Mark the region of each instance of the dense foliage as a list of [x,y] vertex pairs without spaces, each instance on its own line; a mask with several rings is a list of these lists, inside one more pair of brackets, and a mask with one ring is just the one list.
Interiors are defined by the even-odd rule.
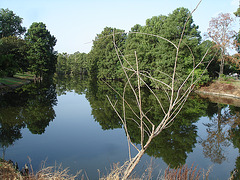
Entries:
[[114,46],[112,34],[114,33],[115,35],[115,41],[119,49],[122,50],[125,43],[126,37],[126,33],[125,35],[124,30],[113,28],[106,27],[102,32],[102,33],[97,35],[97,36],[93,42],[93,46],[91,51],[89,54],[89,69],[92,74],[96,75],[97,78],[104,79],[119,79],[120,74],[122,71],[121,66],[116,53]]
[[0,37],[16,36],[21,35],[26,31],[26,28],[21,26],[22,22],[22,18],[21,18],[13,13],[14,12],[8,9],[0,9],[0,24],[1,22],[0,31]]
[[[176,81],[179,85],[183,81],[197,63],[201,60],[208,48],[211,48],[214,44],[209,41],[202,41],[198,27],[193,21],[192,16],[188,19],[190,12],[187,8],[178,8],[167,16],[162,15],[153,17],[146,20],[146,24],[142,26],[138,24],[134,25],[129,33],[125,33],[124,30],[108,27],[105,28],[95,39],[91,50],[88,54],[82,53],[66,54],[68,53],[58,54],[57,71],[58,74],[76,74],[87,73],[91,78],[98,79],[123,79],[124,76],[121,64],[119,58],[125,57],[127,61],[122,62],[126,69],[132,67],[136,70],[136,58],[137,56],[139,70],[144,74],[162,81],[169,84],[171,83],[171,77],[173,70],[176,53],[176,49],[173,44],[159,37],[164,37],[176,45],[178,44],[184,28],[184,32],[179,54],[178,62],[178,66],[176,70]],[[217,71],[219,68],[219,62],[213,61],[208,70],[202,78],[200,84],[203,84],[218,76]],[[151,86],[157,88],[161,88],[159,84],[154,83],[150,79],[143,76],[142,78]],[[204,61],[210,61],[215,55],[216,49],[212,49]],[[204,67],[202,64],[195,72],[195,77],[203,73]],[[119,54],[115,53],[117,48],[119,50]],[[130,75],[134,72],[128,71],[129,75]],[[185,28],[184,27],[186,20],[187,22]],[[216,61],[219,58],[215,56]]]
[[[163,15],[155,16],[146,20],[146,24],[142,26],[138,24],[134,25],[128,34],[123,30],[106,26],[101,33],[96,36],[91,50],[88,54],[77,52],[73,54],[62,53],[56,54],[54,47],[56,44],[56,39],[47,29],[44,23],[33,23],[27,31],[23,40],[21,36],[25,33],[26,28],[21,26],[22,19],[11,11],[7,9],[0,9],[0,22],[2,25],[0,31],[0,76],[11,76],[18,72],[30,71],[39,77],[56,72],[61,75],[88,74],[91,78],[98,79],[123,79],[124,75],[119,58],[125,57],[127,61],[123,61],[123,65],[127,68],[133,67],[136,70],[136,59],[137,57],[139,69],[145,76],[141,77],[150,85],[155,88],[161,88],[160,84],[154,82],[145,75],[150,76],[169,84],[171,83],[171,77],[173,70],[176,53],[176,49],[173,44],[178,45],[184,29],[183,37],[178,58],[178,63],[175,80],[179,85],[191,71],[194,66],[201,60],[208,48],[215,46],[211,41],[202,41],[198,27],[194,22],[192,16],[188,18],[191,13],[187,8],[178,8],[168,15]],[[200,84],[203,84],[218,76],[219,62],[214,61],[202,78]],[[205,60],[207,62],[213,58],[216,50],[212,49]],[[194,76],[196,77],[204,72],[204,67],[200,66],[195,72]],[[229,73],[228,67],[235,67],[230,64],[225,68],[225,73]],[[119,51],[119,57],[116,53],[116,47]],[[159,37],[167,38],[169,41],[165,40]],[[236,41],[240,42],[238,36]],[[216,55],[215,60],[219,59]],[[133,72],[128,71],[129,75]]]
[[47,29],[45,24],[41,22],[39,23],[33,23],[25,35],[25,40],[22,37],[26,31],[26,27],[22,27],[22,18],[16,15],[11,11],[7,9],[0,9],[0,65],[0,77],[7,76],[12,76],[18,72],[23,72],[30,71],[36,75],[36,77],[41,77],[45,74],[47,74],[55,72],[56,56],[56,52],[54,51],[54,47],[56,44],[56,38],[50,34],[50,33]]
[[56,38],[50,34],[50,32],[46,29],[46,25],[44,23],[40,22],[41,23],[33,23],[28,30],[25,36],[25,39],[29,47],[28,51],[27,52],[27,57],[29,61],[29,70],[35,74],[37,76],[41,77],[45,74],[47,73],[51,73],[55,72],[56,56],[56,52],[54,52],[54,48],[53,48],[56,44]]
[[87,74],[87,54],[85,53],[76,52],[76,53],[70,55],[66,53],[59,53],[57,59],[56,70],[57,74],[62,75],[72,75],[83,74]]
[[15,36],[10,36],[8,37],[4,37],[0,39],[0,77],[3,76],[11,76],[15,74],[15,73],[19,71],[23,71],[23,72],[27,70],[27,66],[28,66],[26,59],[26,53],[27,47],[26,42],[22,39],[18,38]]
[[[187,19],[190,13],[189,9],[183,8],[178,8],[171,13],[167,16],[159,15],[161,16],[155,16],[151,18],[146,20],[146,25],[142,27],[135,25],[129,35],[126,45],[125,53],[126,55],[132,57],[127,59],[134,68],[135,64],[135,59],[134,51],[138,52],[137,53],[137,57],[139,61],[139,69],[143,72],[147,72],[146,75],[150,74],[152,77],[165,82],[165,83],[170,84],[171,82],[171,74],[172,76],[176,55],[176,48],[169,42],[158,37],[153,37],[145,34],[152,34],[160,36],[165,38],[169,40],[176,45],[178,45],[180,39],[183,31],[185,22],[187,22],[184,32],[183,40],[180,47],[180,51],[178,61],[176,82],[180,83],[190,73],[193,68],[193,57],[196,64],[200,61],[205,49],[200,49],[201,36],[198,30],[198,26],[193,23],[193,19],[191,17],[188,21]],[[154,84],[151,85],[158,88],[159,84]],[[144,34],[135,34],[136,30],[137,31]],[[207,82],[208,78],[205,77]],[[202,73],[201,69],[200,72],[197,73]]]

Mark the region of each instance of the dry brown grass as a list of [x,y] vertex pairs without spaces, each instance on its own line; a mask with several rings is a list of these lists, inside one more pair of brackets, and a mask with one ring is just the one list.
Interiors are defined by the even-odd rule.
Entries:
[[0,179],[12,180],[17,179],[23,179],[21,174],[13,167],[13,165],[6,161],[2,160],[1,159],[0,166]]
[[[7,180],[76,180],[74,179],[89,180],[87,174],[80,171],[75,175],[69,175],[69,168],[62,168],[61,164],[59,165],[55,164],[55,166],[45,167],[45,160],[42,164],[41,170],[35,173],[33,171],[30,159],[30,167],[28,175],[23,175],[18,171],[14,168],[13,164],[6,161],[1,160],[0,165],[0,179]],[[197,170],[197,166],[192,165],[189,169],[186,165],[174,169],[166,168],[163,174],[159,173],[158,177],[156,177],[153,179],[160,180],[200,180],[198,179],[208,180],[209,172],[210,174],[211,167],[205,172],[201,170]],[[125,162],[125,166],[120,166],[120,163],[113,164],[109,174],[105,176],[101,174],[99,170],[99,180],[121,180],[124,176],[124,169],[122,168],[126,168],[129,162]],[[132,180],[152,180],[153,178],[153,163],[152,160],[142,175],[133,174],[127,179]]]
[[[69,174],[69,169],[67,168],[62,168],[61,164],[59,165],[55,164],[55,166],[53,166],[45,167],[45,161],[43,164],[41,170],[37,171],[39,172],[34,173],[33,169],[31,165],[31,160],[29,160],[30,162],[30,168],[28,173],[23,173],[15,169],[12,163],[8,161],[2,160],[1,159],[0,166],[0,179],[7,180],[73,180],[77,178],[83,172],[81,171],[77,172],[76,175],[73,175]],[[86,175],[84,174],[83,173],[81,179],[88,179]]]
[[209,175],[211,168],[211,166],[205,174],[204,171],[198,170],[197,171],[197,166],[194,167],[194,163],[189,169],[188,166],[186,164],[182,166],[175,169],[171,169],[168,167],[165,171],[164,177],[162,177],[162,179],[167,180],[200,180],[198,179],[208,180]]
[[[102,178],[99,170],[99,180],[119,180],[123,179],[124,175],[124,170],[127,168],[129,161],[127,161],[123,164],[125,165],[120,165],[120,163],[114,163],[112,167],[111,168],[110,173],[106,176],[102,175]],[[152,161],[151,161],[147,168],[141,176],[139,176],[133,173],[133,174],[128,177],[129,180],[148,180],[152,179],[153,168],[153,164]]]
[[67,168],[63,169],[61,165],[57,166],[54,166],[46,167],[37,172],[35,175],[33,173],[31,176],[33,180],[65,180],[73,180],[77,178],[77,176],[82,172],[80,171],[75,175],[70,175],[69,172],[69,168]]
[[229,81],[220,81],[218,80],[206,87],[203,87],[198,90],[198,92],[202,92],[213,93],[221,95],[231,95],[240,98],[240,81],[238,80],[233,81],[235,80]]
[[[168,166],[162,174],[161,172],[163,171],[160,171],[157,177],[153,177],[153,162],[151,161],[147,168],[142,175],[138,175],[134,174],[129,176],[128,179],[131,180],[181,180],[207,180],[209,179],[209,175],[211,171],[212,167],[209,167],[207,171],[201,170],[202,169],[197,169],[197,166],[194,166],[194,164],[189,168],[186,164],[182,166],[172,169]],[[103,180],[120,180],[124,177],[123,168],[127,168],[128,162],[125,162],[124,166],[120,166],[119,163],[113,165],[110,172],[107,176],[103,176],[98,179]],[[100,173],[99,171],[99,175],[100,177]]]

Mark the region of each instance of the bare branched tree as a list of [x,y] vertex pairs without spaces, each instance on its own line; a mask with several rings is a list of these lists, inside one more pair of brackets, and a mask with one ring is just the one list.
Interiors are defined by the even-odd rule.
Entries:
[[[139,69],[139,63],[137,53],[136,51],[134,55],[136,62],[135,69],[129,62],[126,57],[119,49],[116,43],[115,39],[115,35],[113,32],[113,41],[116,52],[126,78],[126,82],[122,93],[118,92],[113,88],[109,85],[122,99],[123,112],[121,112],[116,108],[117,101],[112,100],[107,96],[108,100],[118,116],[121,120],[126,133],[127,138],[129,147],[129,161],[121,167],[121,179],[127,179],[136,166],[139,162],[141,158],[149,146],[154,137],[160,134],[161,132],[172,124],[175,118],[181,110],[189,95],[192,91],[197,82],[199,81],[204,72],[198,77],[196,77],[194,72],[198,69],[201,64],[205,64],[205,71],[212,60],[208,62],[203,62],[207,54],[208,54],[209,48],[205,53],[199,63],[195,62],[193,54],[193,66],[191,71],[186,78],[181,81],[180,85],[176,85],[176,79],[177,74],[176,70],[178,65],[179,57],[180,46],[183,42],[184,32],[188,21],[192,14],[197,8],[201,2],[201,0],[194,10],[190,14],[186,21],[178,44],[175,44],[169,40],[163,37],[156,35],[144,33],[136,32],[129,32],[132,33],[137,33],[149,36],[153,36],[161,39],[168,42],[175,47],[176,51],[175,61],[172,75],[168,75],[171,79],[171,83],[167,84],[164,82],[153,77],[148,73]],[[148,111],[144,112],[142,105],[141,88],[146,86],[156,99],[159,105],[159,111],[164,113],[163,119],[159,120],[158,124],[154,124],[148,117]],[[163,102],[161,102],[161,98],[158,97],[151,88],[143,79],[149,78],[150,80],[159,84],[160,83],[163,90],[168,99],[168,107],[163,107]],[[140,147],[134,144],[131,139],[128,130],[127,125],[130,120],[135,122],[138,125],[141,136],[141,143]],[[136,103],[138,111],[136,112],[132,106],[126,101],[125,94],[127,87],[130,88],[135,98]],[[131,118],[127,118],[126,108],[130,109],[135,116],[135,119]],[[137,150],[137,153],[133,158],[131,152],[131,145]],[[124,66],[126,63],[128,67]],[[138,82],[133,83],[134,80]],[[191,49],[188,50],[192,53]],[[135,86],[137,83],[137,87]]]
[[225,13],[227,14],[221,13],[216,18],[212,18],[210,22],[209,23],[208,34],[209,36],[213,41],[216,45],[216,47],[220,49],[221,54],[220,59],[220,68],[219,75],[222,75],[224,71],[224,67],[225,61],[231,61],[231,59],[227,52],[228,48],[233,48],[234,42],[234,40],[236,36],[236,32],[233,30],[232,29],[232,24],[234,20],[230,13]]

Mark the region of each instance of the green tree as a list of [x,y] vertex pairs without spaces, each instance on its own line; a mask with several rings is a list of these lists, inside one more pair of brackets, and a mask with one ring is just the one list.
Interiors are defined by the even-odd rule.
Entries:
[[235,13],[234,11],[234,15],[237,17],[240,17],[240,6]]
[[87,70],[87,54],[85,53],[75,52],[73,55],[74,58],[73,63],[74,61],[72,68],[71,68],[74,74],[86,74]]
[[[235,37],[235,48],[237,52],[235,55],[233,55],[232,61],[234,65],[236,65],[238,68],[239,71],[240,67],[240,30],[239,30]],[[234,11],[234,15],[238,18],[240,17],[240,6],[235,13]]]
[[23,34],[24,32],[25,34],[26,28],[24,27],[22,27],[22,18],[21,18],[15,14],[14,13],[14,12],[8,9],[2,9],[4,8],[0,9],[0,38],[4,37],[13,36],[18,36]]
[[15,63],[13,61],[13,55],[0,55],[0,77],[2,77],[6,76],[10,73],[11,75],[15,70],[14,65]]
[[98,34],[93,43],[93,46],[91,51],[89,55],[89,73],[94,77],[105,79],[119,79],[121,71],[121,66],[115,51],[113,40],[113,33],[115,33],[115,41],[119,49],[122,51],[125,43],[126,37],[126,35],[123,30],[118,29],[114,28],[107,27],[100,33],[102,34]]
[[[126,48],[124,53],[127,59],[130,63],[132,67],[136,68],[136,58],[134,53],[136,51],[139,62],[138,66],[141,73],[146,75],[151,76],[168,84],[172,83],[171,82],[171,77],[168,76],[173,73],[173,69],[176,55],[176,48],[172,44],[162,38],[167,39],[176,45],[178,45],[180,39],[183,31],[185,22],[190,14],[189,10],[185,8],[178,8],[167,16],[159,15],[161,16],[155,16],[151,18],[146,20],[146,26],[135,25],[130,33],[126,42]],[[186,77],[191,71],[194,65],[192,63],[194,57],[195,64],[197,64],[201,59],[200,55],[202,50],[199,47],[201,40],[200,32],[198,30],[198,26],[193,23],[192,17],[191,16],[186,25],[184,32],[183,41],[180,47],[178,62],[179,62],[177,69],[177,76],[176,76],[178,84],[182,83],[182,79],[185,79]],[[159,84],[153,83],[151,85],[156,88],[160,88]],[[204,71],[200,69],[196,73],[200,74]],[[208,75],[206,75],[205,80],[206,82],[208,79]],[[195,57],[192,56],[194,53]]]
[[[127,58],[127,62],[125,61],[123,62],[124,66],[128,68],[132,67],[136,70],[136,56],[135,52],[137,53],[137,57],[138,61],[139,61],[138,66],[142,73],[143,72],[147,72],[151,73],[152,67],[151,67],[154,60],[155,60],[151,51],[152,48],[154,48],[154,42],[156,42],[156,37],[151,37],[141,34],[142,33],[146,33],[146,26],[148,26],[153,27],[151,28],[155,30],[157,29],[151,22],[151,20],[147,20],[146,24],[148,24],[145,26],[141,26],[138,24],[132,27],[127,39],[125,45],[124,53]],[[146,82],[149,83],[148,79],[143,77]],[[130,77],[133,72],[129,72]]]
[[84,53],[76,52],[74,54],[60,53],[58,55],[57,61],[56,70],[59,76],[60,75],[64,75],[62,74],[69,75],[78,75],[76,74],[86,75],[87,73],[88,64],[87,61],[88,54]]
[[236,43],[236,49],[239,55],[240,53],[240,30],[236,36],[236,41],[237,45]]
[[26,56],[27,46],[25,41],[21,39],[14,36],[10,36],[8,37],[4,37],[0,39],[0,69],[1,71],[0,76],[2,76],[6,75],[11,76],[15,74],[16,72],[21,71],[26,71],[28,66],[28,61],[27,63]]
[[41,78],[46,74],[54,73],[55,71],[55,66],[57,59],[56,52],[54,51],[54,47],[56,44],[56,38],[52,35],[50,33],[46,28],[46,26],[43,22],[38,23],[34,22],[30,27],[27,32],[25,36],[25,38],[29,46],[28,54],[28,58],[30,67],[29,68],[36,76]]
[[[194,65],[193,62],[193,57],[196,65],[201,59],[198,55],[200,52],[198,46],[201,40],[200,32],[198,30],[198,26],[193,23],[192,17],[187,21],[188,16],[190,15],[190,11],[185,8],[177,8],[165,19],[160,31],[159,35],[171,41],[177,46],[181,37],[183,30],[184,30],[184,36],[180,47],[178,59],[178,65],[176,71],[176,83],[177,81],[176,87],[183,81],[191,71]],[[156,59],[152,65],[154,78],[161,80],[169,85],[171,82],[171,77],[168,76],[173,73],[174,61],[175,63],[176,48],[171,44],[164,40],[160,39],[156,46],[153,50]],[[184,25],[187,20],[185,31],[184,29]]]
[[70,56],[66,53],[59,53],[57,56],[56,72],[60,75],[63,74],[67,74],[67,64],[68,56]]

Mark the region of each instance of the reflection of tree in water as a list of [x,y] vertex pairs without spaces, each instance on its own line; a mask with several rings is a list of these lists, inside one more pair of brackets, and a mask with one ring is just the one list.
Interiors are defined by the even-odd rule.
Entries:
[[5,152],[7,148],[11,145],[13,145],[13,143],[17,140],[21,139],[22,137],[22,133],[21,135],[20,129],[22,126],[21,124],[20,126],[17,124],[13,126],[9,126],[8,124],[1,124],[0,131],[0,141],[1,147],[3,150],[2,159],[6,158],[5,157]]
[[44,133],[45,129],[49,124],[55,117],[55,113],[52,105],[56,105],[57,100],[56,98],[55,85],[53,85],[51,81],[45,81],[43,82],[33,83],[24,86],[18,89],[14,92],[8,93],[3,96],[0,96],[1,105],[0,106],[0,142],[4,152],[7,147],[14,144],[15,141],[22,138],[21,129],[27,126],[30,131],[35,134],[40,134]]
[[49,122],[53,120],[56,116],[54,111],[53,106],[56,105],[57,99],[55,89],[55,85],[52,84],[52,82],[42,82],[38,83],[29,85],[29,87],[25,87],[24,91],[28,91],[31,98],[28,99],[26,103],[20,118],[24,121],[27,126],[28,129],[34,134],[40,134],[44,133],[45,129],[49,124]]
[[156,157],[160,157],[172,168],[185,164],[187,157],[187,153],[192,152],[194,147],[197,142],[196,137],[197,139],[197,126],[193,124],[197,122],[201,116],[205,115],[206,101],[203,100],[196,96],[195,96],[189,98],[189,99],[185,104],[181,112],[179,113],[174,122],[169,128],[163,130],[152,142],[147,152],[148,155]]
[[86,93],[86,90],[88,86],[89,88],[88,83],[89,83],[88,78],[87,76],[80,76],[82,75],[76,76],[72,76],[68,75],[70,76],[58,76],[54,77],[54,81],[56,84],[56,91],[58,96],[60,96],[66,94],[66,92],[70,92],[74,90],[75,92],[76,93],[80,95]]
[[[206,115],[206,101],[197,97],[189,98],[180,114],[177,116],[176,120],[170,127],[166,129],[158,136],[153,140],[149,148],[146,153],[151,156],[162,158],[168,165],[169,163],[171,167],[175,167],[185,163],[187,157],[187,153],[191,153],[195,146],[197,135],[197,127],[193,123],[197,122],[201,116]],[[92,114],[97,122],[101,125],[103,130],[109,129],[120,128],[122,127],[122,123],[111,106],[109,102],[106,97],[107,94],[111,99],[117,100],[116,108],[119,114],[123,114],[122,107],[122,99],[110,88],[106,84],[102,82],[98,82],[94,87],[88,87],[86,94],[86,96],[90,103],[92,108]],[[142,90],[141,94],[142,98],[142,103],[143,111],[147,112],[149,118],[155,123],[161,119],[162,119],[163,113],[160,112],[158,104],[152,94],[148,91]],[[139,128],[136,123],[137,120],[133,114],[132,110],[126,108],[127,119],[129,120],[127,125],[129,133],[133,142],[140,145],[141,136],[140,131],[135,130]],[[138,115],[138,109],[135,103],[134,97],[127,92],[131,90],[125,89],[126,93],[125,96],[126,100],[136,113]],[[119,82],[108,82],[115,90],[119,92],[123,92],[123,84]],[[155,93],[159,96],[161,96],[161,92],[159,90]],[[166,101],[163,98],[162,102],[168,102]]]
[[44,104],[39,103],[39,101],[35,99],[36,100],[28,101],[28,104],[24,110],[23,115],[23,119],[31,133],[36,134],[41,134],[45,132],[45,128],[48,126],[50,121],[51,121],[56,117],[55,112],[52,106],[47,106]]
[[207,123],[203,124],[207,127],[207,133],[208,135],[206,139],[200,141],[203,147],[203,152],[205,156],[205,157],[210,158],[212,162],[220,164],[224,161],[226,160],[225,152],[224,151],[224,147],[226,147],[230,146],[229,135],[229,129],[231,125],[234,120],[235,115],[231,109],[223,105],[217,104],[212,104],[212,106],[215,106],[215,116],[214,113],[210,119],[211,123]]
[[[240,152],[240,108],[232,107],[230,107],[231,112],[232,116],[232,119],[231,128],[229,132],[230,139],[234,146],[234,147],[239,149]],[[240,174],[240,156],[238,157],[237,158],[235,164],[235,169],[231,172],[234,173],[234,180],[239,180]]]
[[[118,97],[117,97],[115,92],[108,87],[103,81],[97,81],[96,79],[92,79],[85,76],[79,76],[60,76],[54,78],[54,80],[57,84],[56,89],[57,94],[60,96],[60,95],[64,95],[68,91],[70,92],[74,90],[74,92],[81,95],[82,94],[86,94],[86,97],[90,104],[92,108],[92,116],[93,114],[95,120],[101,125],[103,130],[118,128],[122,128],[122,124],[120,120],[112,108],[109,102],[106,97],[106,95],[107,95],[113,98],[120,98]],[[117,81],[113,81],[112,80],[111,85],[115,87],[122,88],[123,84],[121,82]]]
[[[100,124],[103,130],[119,128],[123,127],[122,126],[121,120],[120,120],[115,112],[107,99],[106,95],[117,100],[121,101],[120,97],[116,96],[116,93],[112,90],[103,82],[102,81],[94,82],[89,81],[89,84],[88,89],[86,93],[86,97],[88,100],[91,106],[92,110],[92,114],[95,120],[96,121]],[[122,88],[123,84],[121,82],[113,81],[108,83],[115,87]],[[122,107],[119,103],[117,106],[118,109]]]
[[4,159],[6,149],[10,146],[17,140],[22,139],[21,128],[25,127],[24,121],[23,123],[18,117],[23,108],[21,103],[25,98],[22,96],[18,98],[18,96],[14,93],[7,93],[9,94],[5,94],[5,96],[0,96],[0,142],[3,153],[2,158]]
[[[197,122],[200,116],[207,116],[211,119],[210,123],[206,124],[208,131],[208,136],[206,140],[202,140],[201,142],[205,147],[204,151],[205,155],[217,163],[222,162],[225,157],[223,150],[224,147],[229,145],[229,137],[233,142],[234,146],[240,148],[240,133],[239,126],[233,124],[237,122],[236,117],[240,117],[235,113],[240,111],[240,109],[229,105],[229,107],[215,104],[197,97],[192,98],[190,96],[183,109],[173,124],[153,140],[147,152],[148,155],[156,157],[161,157],[166,163],[171,165],[172,168],[185,163],[187,157],[187,153],[191,152],[196,142],[197,133],[196,132],[197,128],[193,123]],[[121,98],[110,88],[104,83],[100,81],[96,82],[96,81],[80,77],[73,77],[69,76],[65,77],[64,81],[60,80],[57,84],[57,93],[60,95],[66,93],[64,92],[74,90],[77,94],[82,94],[86,93],[86,97],[90,103],[92,110],[92,114],[97,122],[101,125],[104,130],[117,128],[121,128],[122,124],[121,122],[107,100],[106,95],[118,101],[116,108],[120,114],[122,111]],[[161,113],[155,101],[151,94],[143,90],[142,94],[144,106],[145,107],[144,111],[148,112],[148,116],[155,122],[161,119]],[[133,120],[128,126],[131,137],[136,144],[140,144],[140,132],[135,130],[138,128]],[[123,92],[123,84],[120,82],[108,82],[117,92]],[[126,93],[127,98],[132,107],[135,107],[135,103],[132,99],[133,97]],[[236,169],[240,170],[240,157],[236,161]],[[133,116],[131,118],[131,110],[127,112],[128,116],[129,121]],[[231,133],[227,134],[229,132],[227,128],[231,126]]]

